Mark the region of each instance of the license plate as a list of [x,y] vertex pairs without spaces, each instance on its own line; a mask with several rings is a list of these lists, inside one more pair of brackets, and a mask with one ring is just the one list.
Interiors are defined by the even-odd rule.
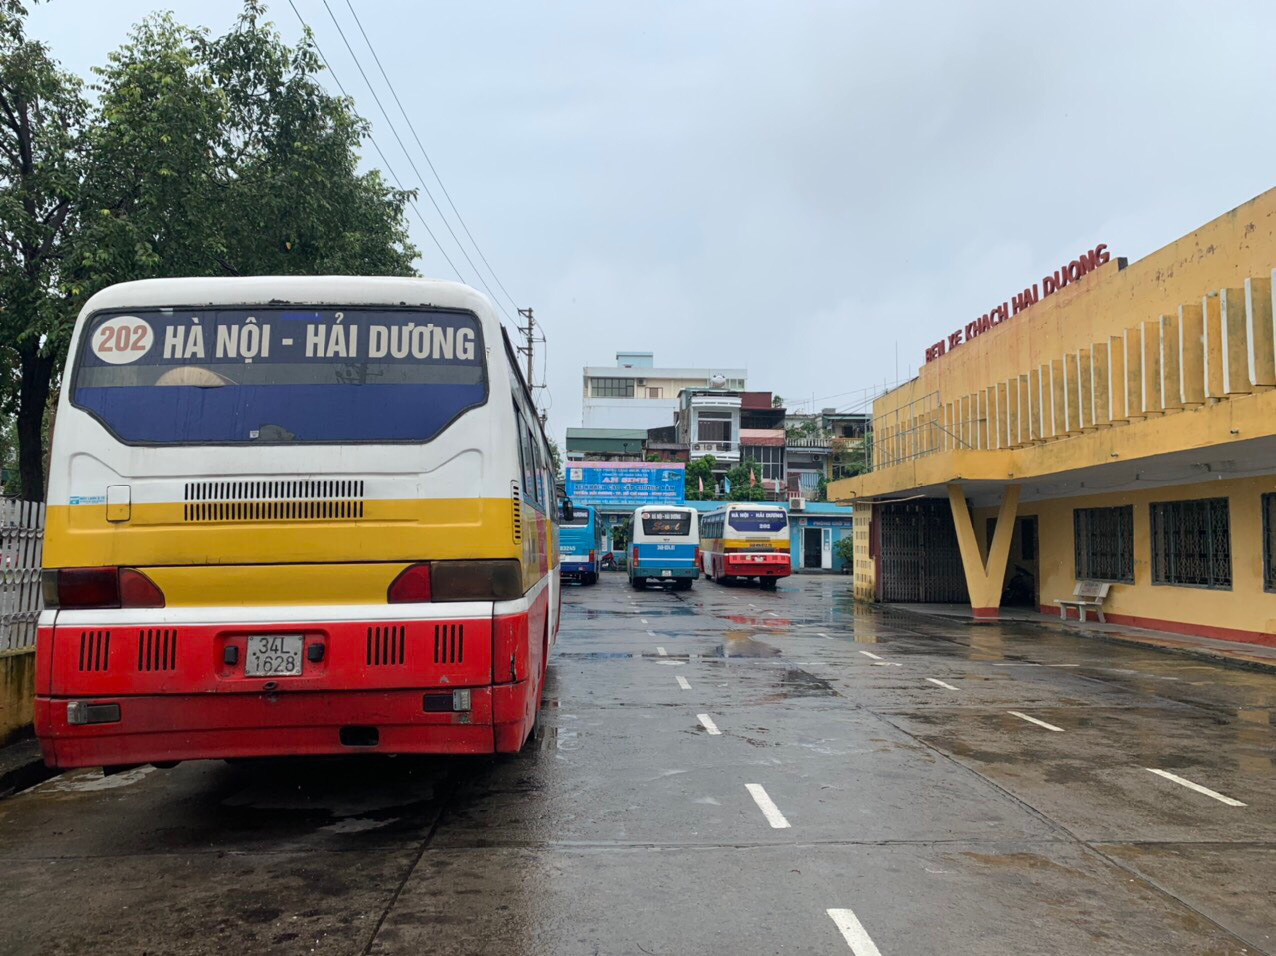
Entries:
[[247,641],[245,668],[245,676],[299,676],[302,672],[303,637],[299,635],[271,635],[269,636],[250,636]]
[[667,569],[666,570],[662,570],[661,575],[663,577],[672,577],[672,571]]

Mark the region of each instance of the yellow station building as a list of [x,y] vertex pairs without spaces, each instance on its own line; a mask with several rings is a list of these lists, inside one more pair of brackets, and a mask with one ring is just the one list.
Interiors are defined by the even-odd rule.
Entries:
[[934,347],[915,379],[881,396],[873,406],[872,471],[830,485],[829,498],[855,503],[855,594],[866,601],[969,602],[976,617],[996,617],[1004,599],[1056,614],[1082,581],[1109,584],[1102,607],[1110,622],[1276,646],[1276,333],[1273,322],[1273,278],[1276,265],[1276,190],[1271,190],[1135,263],[1080,257],[1066,285],[1013,313],[1005,310]]

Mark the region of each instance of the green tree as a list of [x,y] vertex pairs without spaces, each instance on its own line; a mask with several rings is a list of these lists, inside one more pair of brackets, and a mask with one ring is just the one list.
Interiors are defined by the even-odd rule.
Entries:
[[[7,241],[0,268],[5,343],[17,352],[18,434],[23,491],[27,497],[43,497],[43,449],[39,430],[78,308],[96,291],[115,282],[156,277],[303,274],[411,275],[417,252],[408,240],[404,211],[413,194],[388,187],[377,171],[359,172],[359,149],[368,127],[346,99],[330,96],[315,78],[322,64],[308,34],[296,48],[286,45],[264,18],[260,0],[249,0],[229,33],[215,39],[162,15],[143,20],[97,74],[97,108],[89,114],[76,81],[60,71],[42,46],[25,41],[21,28],[25,12],[15,0],[0,0],[0,94],[0,226]],[[29,126],[35,161],[27,162],[20,131]]]
[[763,483],[763,467],[753,459],[745,459],[727,471],[726,476],[730,483],[730,501],[765,501],[767,497]]
[[[716,484],[713,473],[716,465],[716,458],[711,455],[707,455],[697,460],[689,463],[685,470],[685,496],[687,500],[713,500],[716,496]],[[704,491],[699,489],[702,481]]]
[[61,283],[67,246],[77,224],[77,202],[85,158],[83,148],[88,107],[79,80],[60,68],[44,45],[25,35],[26,10],[18,0],[0,0],[0,350],[6,373],[0,385],[5,415],[15,415],[20,486],[28,498],[43,498],[43,433],[53,374],[61,359],[58,330],[74,306]]

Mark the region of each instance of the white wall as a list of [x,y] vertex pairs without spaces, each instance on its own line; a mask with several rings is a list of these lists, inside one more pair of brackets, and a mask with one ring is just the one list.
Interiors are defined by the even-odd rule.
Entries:
[[582,428],[618,428],[645,429],[670,426],[674,425],[674,414],[679,406],[676,398],[655,400],[615,398],[586,398],[583,404]]

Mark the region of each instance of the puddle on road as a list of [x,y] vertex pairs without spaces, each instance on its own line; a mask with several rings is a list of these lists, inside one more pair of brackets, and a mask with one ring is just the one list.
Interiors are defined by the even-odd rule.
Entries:
[[835,696],[836,692],[829,681],[819,678],[800,668],[791,668],[786,670],[779,684],[781,691],[778,698],[794,698],[824,696]]
[[749,635],[732,636],[729,632],[723,643],[716,646],[710,650],[706,657],[711,658],[774,658],[780,656],[780,649],[764,642],[755,640]]
[[64,773],[34,788],[32,792],[47,793],[83,793],[110,790],[128,786],[139,782],[158,768],[148,765],[105,776],[100,768]]

